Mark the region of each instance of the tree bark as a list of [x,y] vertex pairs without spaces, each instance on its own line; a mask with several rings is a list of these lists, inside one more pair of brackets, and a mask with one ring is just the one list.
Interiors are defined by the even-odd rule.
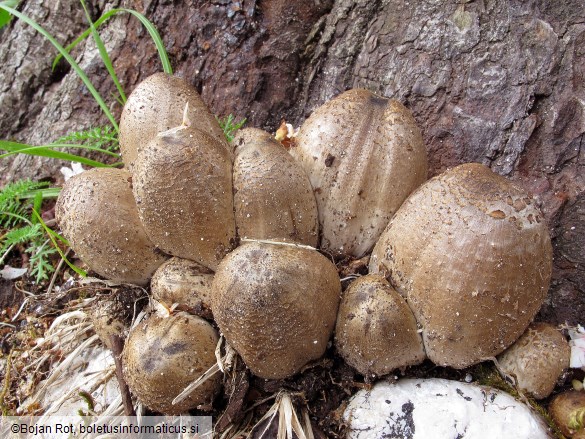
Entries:
[[[297,126],[319,105],[348,88],[364,87],[382,95],[399,99],[412,110],[425,136],[432,177],[451,166],[470,161],[481,162],[522,185],[537,196],[548,221],[554,246],[554,271],[550,294],[538,317],[554,323],[582,323],[585,312],[585,122],[585,3],[571,0],[499,0],[402,2],[397,0],[205,1],[93,1],[92,7],[96,15],[117,4],[143,12],[154,22],[164,39],[176,73],[195,85],[214,113],[248,118],[248,125],[274,130],[283,118]],[[15,21],[0,36],[1,107],[0,136],[33,143],[48,142],[67,132],[106,123],[86,90],[72,72],[51,73],[49,65],[55,52],[25,25]],[[102,32],[126,91],[130,91],[139,81],[162,67],[146,31],[130,16],[114,18]],[[36,17],[63,42],[69,41],[86,26],[76,0],[51,1],[23,2],[23,11]],[[20,157],[0,162],[2,182],[19,177],[58,178],[55,162]],[[114,91],[92,42],[74,52],[105,96]],[[119,104],[112,107],[119,114]]]

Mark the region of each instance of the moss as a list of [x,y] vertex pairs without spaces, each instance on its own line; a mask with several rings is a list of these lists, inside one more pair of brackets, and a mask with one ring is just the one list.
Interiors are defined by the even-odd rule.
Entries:
[[531,397],[523,394],[517,388],[506,381],[500,374],[494,365],[489,363],[482,363],[475,367],[472,373],[475,378],[477,383],[481,385],[495,388],[503,391],[509,394],[519,401],[524,403],[528,403],[542,418],[551,430],[557,439],[566,439],[544,406]]

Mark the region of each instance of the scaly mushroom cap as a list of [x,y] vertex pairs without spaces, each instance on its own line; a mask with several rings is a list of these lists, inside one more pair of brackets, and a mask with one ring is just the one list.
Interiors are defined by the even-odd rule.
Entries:
[[371,273],[384,273],[393,285],[406,299],[423,331],[423,339],[427,356],[436,364],[462,368],[499,354],[522,334],[544,301],[548,290],[552,266],[552,249],[546,223],[532,199],[519,187],[480,164],[466,164],[451,169],[427,182],[408,198],[390,222],[373,251],[369,267]]
[[238,234],[241,238],[262,239],[281,239],[285,241],[292,241],[316,247],[318,242],[318,225],[316,201],[309,179],[301,167],[287,152],[284,147],[265,131],[253,128],[248,128],[239,131],[234,140],[235,156],[233,174],[235,215]]
[[212,310],[215,319],[226,339],[240,355],[254,374],[262,378],[277,379],[288,377],[299,371],[305,364],[322,356],[334,327],[340,298],[341,286],[335,266],[326,258],[315,250],[288,245],[251,242],[239,247],[225,257],[219,266],[212,285]]
[[56,203],[56,218],[64,236],[78,256],[93,270],[105,278],[118,282],[146,285],[154,272],[166,259],[148,238],[140,221],[132,192],[132,175],[126,170],[107,168],[95,168],[70,178],[65,184]]
[[498,357],[500,368],[506,373],[515,377],[519,388],[530,394],[537,399],[547,398],[553,390],[558,379],[565,369],[569,368],[570,352],[570,346],[564,337],[554,326],[544,323],[536,323],[529,326],[525,333],[508,349]]
[[208,322],[201,318],[184,313],[180,313],[164,318],[153,315],[136,326],[130,333],[125,345],[122,357],[124,376],[132,393],[147,407],[161,413],[171,415],[183,413],[200,405],[209,404],[219,389],[221,382],[221,374],[216,374],[191,393],[186,399],[177,404],[172,404],[173,399],[211,367],[216,363],[215,351],[219,338],[218,334]]
[[147,144],[137,157],[134,166],[133,190],[140,218],[149,237],[159,248],[172,255],[198,262],[213,270],[235,243],[235,225],[232,188],[232,154],[214,138],[203,132],[188,126],[181,126],[159,134]]
[[328,102],[316,110],[303,124],[296,139],[296,146],[289,151],[301,164],[309,177],[316,195],[322,238],[320,248],[334,254],[343,254],[361,257],[371,249],[395,212],[410,193],[425,181],[427,173],[426,153],[421,134],[410,112],[400,102],[379,97],[366,90],[356,89],[346,92]]
[[195,262],[189,260],[173,257],[159,267],[151,279],[151,292],[154,299],[162,303],[169,308],[174,304],[184,305],[189,312],[206,317],[211,317],[210,313],[211,303],[211,287],[214,275],[210,270]]
[[364,375],[385,375],[398,368],[421,363],[425,358],[422,341],[417,331],[417,324],[413,314],[406,302],[389,284],[383,277],[376,275],[366,275],[355,280],[344,293],[340,306],[335,331],[335,341],[339,352],[346,362]]
[[227,149],[228,147],[225,137],[215,118],[210,112],[195,89],[181,78],[160,72],[152,75],[141,82],[130,95],[123,109],[120,121],[119,143],[122,156],[127,168],[132,171],[138,152],[153,138],[159,133],[180,125],[183,119],[184,108],[188,103],[188,119],[193,122],[194,126],[212,136]]

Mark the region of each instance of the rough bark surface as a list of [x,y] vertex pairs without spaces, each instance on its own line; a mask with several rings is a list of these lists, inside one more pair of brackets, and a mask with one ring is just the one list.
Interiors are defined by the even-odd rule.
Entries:
[[[145,13],[161,31],[176,72],[195,85],[214,113],[248,118],[250,126],[274,129],[283,117],[297,125],[320,104],[350,87],[362,87],[400,100],[412,110],[423,131],[431,166],[430,177],[455,164],[472,161],[485,163],[497,172],[515,180],[539,197],[550,226],[555,252],[553,283],[539,318],[555,323],[582,323],[585,312],[585,108],[585,2],[569,0],[499,0],[402,2],[397,0],[205,1],[125,0],[92,2],[94,14],[119,4]],[[52,74],[49,66],[54,53],[42,39],[22,23],[14,22],[0,36],[0,136],[35,143],[47,142],[67,132],[104,123],[103,116],[75,75],[62,70]],[[121,15],[102,31],[123,84],[129,92],[140,80],[161,68],[149,36],[134,19]],[[57,34],[59,41],[69,41],[85,27],[77,0],[23,2],[20,8]],[[21,157],[0,162],[1,183],[19,176],[56,178],[56,163]],[[91,42],[75,52],[104,96],[114,91]]]

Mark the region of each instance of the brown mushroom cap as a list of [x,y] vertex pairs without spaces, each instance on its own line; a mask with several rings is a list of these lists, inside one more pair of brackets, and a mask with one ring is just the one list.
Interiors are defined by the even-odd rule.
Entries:
[[184,305],[188,311],[204,317],[211,317],[210,313],[211,305],[211,287],[214,275],[210,270],[195,262],[189,260],[173,257],[159,267],[151,279],[151,289],[152,297],[158,301],[169,307],[176,303],[180,305]]
[[219,389],[221,382],[221,376],[216,374],[191,393],[186,399],[176,405],[172,404],[173,399],[211,367],[216,363],[215,351],[219,338],[218,334],[208,322],[201,318],[184,313],[178,313],[166,318],[162,318],[154,315],[137,325],[130,333],[125,345],[122,357],[124,376],[132,393],[145,405],[151,409],[169,415],[183,413],[200,405],[210,403]]
[[93,270],[102,276],[113,281],[131,283],[139,285],[146,285],[155,270],[165,261],[166,257],[158,251],[147,236],[139,219],[131,187],[132,178],[130,173],[125,170],[108,168],[94,168],[73,177],[66,182],[59,196],[56,206],[56,217],[63,234],[79,257]]
[[299,371],[305,364],[322,356],[334,327],[340,298],[341,285],[335,266],[326,258],[316,251],[291,245],[253,242],[242,245],[226,256],[219,266],[212,285],[212,308],[215,319],[226,339],[240,355],[254,374],[262,378],[277,379],[288,377]]
[[525,333],[509,348],[497,358],[501,368],[505,373],[515,376],[519,387],[537,399],[547,398],[553,390],[558,379],[565,369],[569,367],[570,353],[570,346],[564,337],[554,326],[544,323],[536,323],[529,326]]
[[318,242],[318,223],[316,202],[309,179],[301,167],[288,153],[283,146],[268,133],[257,128],[248,128],[239,131],[234,140],[235,152],[233,175],[235,212],[238,235],[243,238],[258,239],[278,239],[297,242],[316,247]]
[[385,375],[398,368],[421,363],[425,358],[421,336],[417,332],[417,324],[413,314],[406,302],[390,285],[383,277],[376,275],[366,275],[354,281],[343,294],[338,314],[335,332],[335,341],[339,352],[346,362],[364,375]]
[[570,390],[556,395],[551,402],[548,408],[549,413],[563,434],[568,437],[574,437],[578,433],[582,433],[585,428],[585,391]]
[[426,153],[421,134],[409,110],[397,101],[379,97],[366,90],[354,89],[344,93],[318,108],[303,124],[296,139],[296,146],[289,151],[301,164],[308,175],[316,195],[322,238],[320,248],[334,254],[345,254],[360,257],[370,251],[391,218],[407,196],[426,179],[427,173]]
[[212,137],[192,127],[180,126],[158,135],[147,144],[138,156],[134,164],[133,190],[140,218],[149,237],[162,250],[172,255],[196,261],[213,270],[233,245],[235,234],[232,187],[232,154]]
[[391,283],[406,299],[423,331],[423,339],[427,356],[437,364],[463,368],[500,353],[522,334],[542,304],[547,294],[552,268],[552,249],[546,223],[532,199],[519,187],[480,164],[467,164],[453,168],[427,182],[408,198],[390,222],[373,251],[369,267],[371,273],[385,273]]
[[210,112],[195,89],[181,78],[160,72],[152,75],[141,82],[129,96],[121,115],[119,138],[120,149],[125,163],[128,169],[132,170],[138,153],[147,143],[159,133],[180,125],[183,119],[184,107],[188,104],[188,118],[195,126],[213,137],[226,148],[228,147],[224,134],[215,118]]

